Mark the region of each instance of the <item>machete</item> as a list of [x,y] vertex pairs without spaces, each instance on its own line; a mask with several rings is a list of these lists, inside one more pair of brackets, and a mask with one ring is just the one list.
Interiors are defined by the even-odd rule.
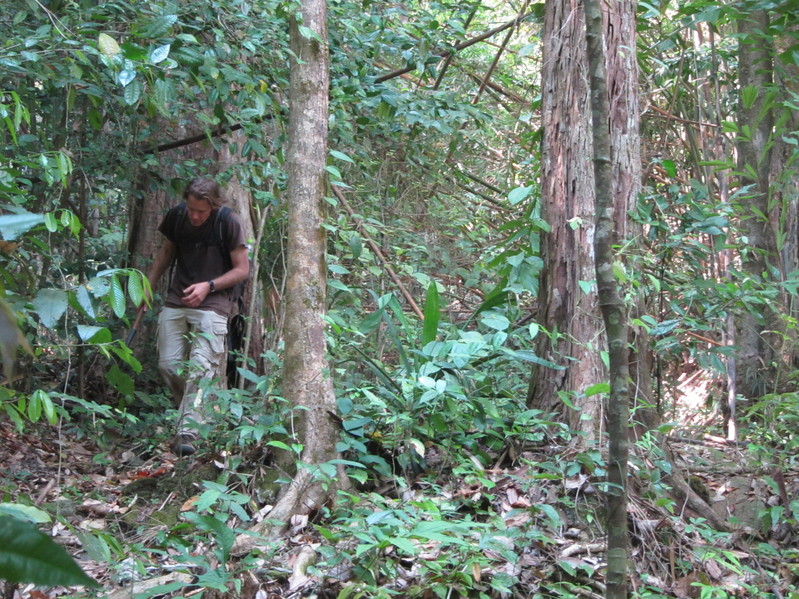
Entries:
[[138,315],[131,328],[127,336],[126,340],[126,344],[129,348],[135,337],[143,315],[145,310],[139,310]]

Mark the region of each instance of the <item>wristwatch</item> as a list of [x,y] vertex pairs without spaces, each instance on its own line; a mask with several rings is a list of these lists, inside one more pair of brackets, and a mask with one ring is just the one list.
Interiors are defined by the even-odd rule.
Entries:
[[213,280],[209,280],[208,282],[210,289],[210,293],[214,293],[215,291],[215,284]]

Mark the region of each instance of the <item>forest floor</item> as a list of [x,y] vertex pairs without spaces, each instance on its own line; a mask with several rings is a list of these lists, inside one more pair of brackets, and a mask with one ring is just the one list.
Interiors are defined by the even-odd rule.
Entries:
[[[0,491],[4,501],[37,505],[54,516],[48,531],[70,551],[87,573],[104,585],[101,594],[75,594],[75,590],[6,586],[4,599],[40,599],[70,595],[108,598],[200,595],[204,587],[190,586],[221,558],[207,537],[187,536],[183,553],[164,540],[180,533],[182,516],[195,510],[218,473],[238,462],[228,455],[204,452],[193,458],[178,459],[167,450],[142,456],[127,440],[101,448],[96,439],[41,425],[18,432],[8,420],[0,420]],[[662,467],[654,452],[634,460],[629,509],[631,528],[632,586],[636,597],[798,597],[799,558],[797,529],[791,508],[799,494],[799,479],[788,465],[774,463],[750,445],[729,443],[695,428],[671,432],[673,449],[692,486],[730,526],[728,533],[715,532],[680,505],[666,502],[650,472]],[[396,493],[382,489],[378,494],[418,505],[433,494],[459,505],[458,512],[474,519],[500,520],[502,530],[523,530],[523,534],[498,533],[476,550],[481,559],[470,562],[469,585],[451,583],[449,597],[602,597],[605,542],[597,525],[600,517],[596,472],[585,461],[566,476],[552,476],[552,468],[534,466],[581,459],[567,454],[568,447],[508,447],[479,478],[461,477],[449,470]],[[354,579],[354,558],[323,574],[307,567],[322,546],[359,555],[319,532],[330,524],[318,515],[315,521],[295,520],[284,541],[255,562],[238,563],[226,554],[228,574],[205,585],[205,595],[273,599],[304,596],[335,597]],[[372,567],[373,587],[383,587],[399,598],[448,596],[420,577],[420,567],[451,559],[433,534],[414,554],[402,558],[395,547],[369,554],[394,563],[389,570]],[[256,518],[263,517],[266,509],[242,501],[238,503]],[[499,580],[514,581],[505,590]]]

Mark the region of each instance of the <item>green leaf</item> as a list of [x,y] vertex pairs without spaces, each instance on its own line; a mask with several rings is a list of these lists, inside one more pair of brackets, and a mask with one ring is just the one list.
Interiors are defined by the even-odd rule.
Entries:
[[118,78],[119,84],[123,87],[125,87],[135,80],[137,75],[136,71],[132,69],[123,69],[119,74]]
[[58,222],[54,213],[50,212],[45,214],[44,217],[45,221],[45,225],[49,232],[55,232],[58,228]]
[[196,526],[202,530],[214,533],[214,537],[222,551],[224,556],[227,557],[236,539],[236,533],[223,522],[212,516],[205,516],[193,512],[189,512],[184,515],[188,520],[192,521]]
[[144,277],[139,271],[130,271],[128,278],[128,294],[134,306],[139,306],[144,300],[144,292],[143,288],[144,282]]
[[750,85],[745,87],[740,91],[741,95],[741,99],[743,104],[746,109],[750,109],[755,103],[759,95],[759,88],[754,85]]
[[329,165],[325,167],[326,171],[331,174],[335,182],[336,181],[340,181],[342,178],[342,176],[340,172],[335,166]]
[[515,205],[521,202],[527,198],[533,190],[533,186],[528,186],[526,187],[519,187],[512,190],[508,195],[508,200],[511,205]]
[[32,394],[28,403],[28,410],[27,408],[28,418],[33,422],[38,422],[43,413],[50,424],[55,424],[57,417],[54,406],[47,392],[39,388]]
[[127,396],[133,395],[134,391],[134,381],[129,375],[121,370],[117,364],[113,364],[107,373],[106,378],[111,385],[121,394]]
[[389,539],[390,543],[399,549],[403,552],[410,555],[414,555],[419,552],[417,547],[411,540],[399,537],[393,537]]
[[586,397],[590,397],[594,395],[605,393],[604,394],[610,393],[610,385],[606,382],[602,382],[590,386],[586,388],[585,393]]
[[94,319],[97,315],[90,295],[86,285],[81,285],[75,292],[75,297],[80,307],[81,307],[88,317]]
[[111,284],[109,293],[107,297],[108,302],[114,313],[118,318],[122,318],[125,313],[126,303],[125,301],[126,297],[121,284],[116,274],[111,276]]
[[167,44],[158,47],[153,50],[150,56],[151,63],[157,64],[167,59],[169,55],[171,47],[171,44]]
[[39,224],[45,222],[45,218],[43,215],[30,213],[22,213],[24,214],[0,215],[0,234],[5,240],[10,241],[15,240],[18,236]]
[[301,36],[307,39],[314,39],[318,41],[322,41],[320,36],[310,28],[302,25],[298,25],[298,30]]
[[339,151],[333,150],[330,151],[331,156],[340,160],[354,164],[354,160],[347,155]]
[[354,260],[359,259],[362,253],[363,243],[361,237],[355,232],[348,240],[348,244],[350,248]]
[[489,312],[481,315],[481,322],[489,328],[499,331],[506,331],[510,326],[510,320],[502,314],[494,312]]
[[86,551],[90,559],[102,563],[111,564],[112,556],[111,549],[108,543],[103,537],[85,532],[77,532],[82,548]]
[[424,316],[422,340],[422,347],[436,339],[440,318],[440,300],[436,283],[432,280],[428,287],[424,310]]
[[271,440],[266,443],[266,445],[287,451],[291,451],[291,447],[285,443],[280,441],[275,440]]
[[54,328],[59,320],[66,310],[68,305],[68,296],[65,291],[58,289],[40,289],[32,303],[36,311],[43,326],[49,329]]
[[135,79],[128,85],[124,88],[123,95],[123,99],[126,105],[131,106],[135,105],[141,97],[143,88],[139,79]]
[[103,343],[108,343],[112,341],[112,336],[109,328],[90,325],[79,325],[77,327],[79,337],[83,342],[100,344]]
[[98,37],[98,46],[100,50],[104,55],[112,57],[118,55],[121,51],[120,47],[116,40],[108,34],[100,33]]
[[46,523],[51,521],[51,517],[47,513],[40,509],[35,507],[16,503],[0,503],[0,517],[9,516],[32,523]]
[[31,583],[43,586],[75,586],[82,585],[96,588],[101,585],[85,574],[65,549],[27,522],[5,516],[0,518],[0,578],[13,583]]

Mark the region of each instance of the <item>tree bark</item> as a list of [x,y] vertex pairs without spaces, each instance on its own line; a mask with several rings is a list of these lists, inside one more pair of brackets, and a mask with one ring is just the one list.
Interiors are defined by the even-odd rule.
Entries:
[[[283,395],[295,408],[294,430],[302,449],[298,471],[269,515],[269,522],[255,529],[255,533],[273,539],[284,531],[293,515],[310,513],[321,507],[335,488],[346,485],[346,475],[340,465],[323,471],[320,466],[334,458],[339,430],[333,416],[337,410],[326,350],[325,332],[326,280],[323,198],[325,187],[325,164],[327,152],[328,92],[328,56],[325,0],[304,0],[301,7],[302,25],[314,33],[312,37],[305,37],[295,20],[291,26],[291,45],[295,58],[291,64],[290,87],[289,133],[286,168],[288,173],[288,238],[287,281],[285,301],[285,347],[283,381]],[[242,537],[237,544],[236,551],[245,551],[255,543],[253,537]]]
[[[545,263],[540,283],[538,322],[551,334],[540,338],[538,354],[564,367],[561,372],[538,366],[534,367],[528,391],[528,405],[560,413],[570,426],[585,433],[589,439],[598,440],[603,418],[600,396],[585,397],[585,390],[608,377],[599,352],[605,345],[603,323],[592,283],[595,279],[594,248],[594,174],[591,168],[592,140],[583,5],[575,0],[560,0],[546,3],[542,98],[543,149],[542,164],[542,217],[551,225],[551,232],[542,238],[542,256]],[[635,4],[628,0],[604,4],[601,8],[606,29],[609,124],[613,150],[612,173],[613,216],[616,239],[624,239],[628,234],[627,214],[636,204],[641,178],[637,69],[635,51]],[[575,409],[564,407],[563,395],[570,397]]]
[[[541,251],[545,263],[540,282],[538,321],[549,334],[539,336],[538,354],[564,368],[560,371],[538,366],[533,367],[528,394],[528,406],[562,414],[564,421],[576,430],[582,430],[591,439],[597,439],[602,421],[599,396],[584,397],[585,389],[607,378],[600,356],[600,348],[604,346],[601,319],[592,282],[595,278],[594,261],[593,174],[590,167],[591,146],[584,17],[582,3],[577,0],[559,0],[546,3],[543,46],[542,101],[543,144],[542,153],[542,217],[551,226],[551,233],[542,236]],[[565,407],[564,399],[568,400],[575,409]]]
[[[765,10],[755,10],[739,22],[739,87],[741,91],[739,104],[738,169],[741,174],[741,187],[750,186],[743,203],[751,208],[743,215],[742,225],[748,240],[748,250],[743,253],[742,260],[743,270],[757,282],[768,282],[779,269],[775,235],[770,221],[769,192],[773,135],[773,110],[769,103],[769,91],[773,89],[773,42],[765,33],[769,27],[769,16]],[[774,380],[775,361],[779,355],[779,321],[776,310],[764,304],[757,314],[751,310],[744,312],[739,319],[736,338],[738,348],[735,367],[738,392],[748,398],[756,398],[771,390],[769,383]],[[734,424],[734,413],[729,418]],[[746,100],[754,95],[752,102]]]

